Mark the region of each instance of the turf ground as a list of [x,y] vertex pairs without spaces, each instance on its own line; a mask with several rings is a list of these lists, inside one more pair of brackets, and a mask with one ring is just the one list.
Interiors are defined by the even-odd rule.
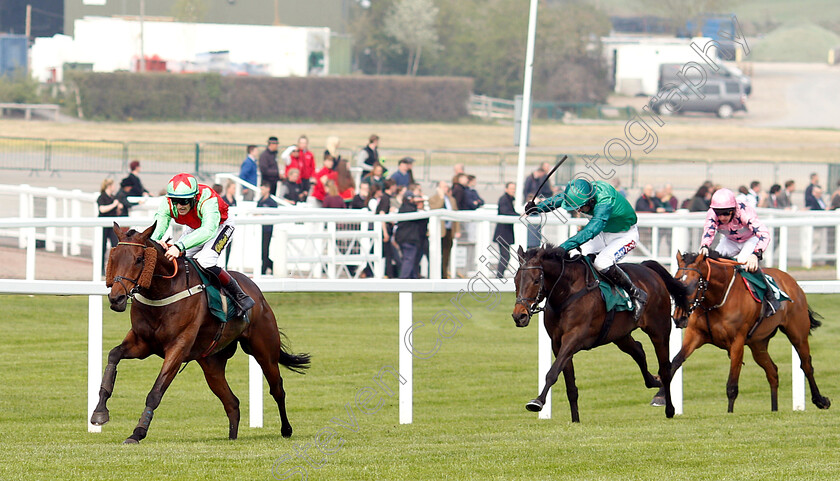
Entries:
[[[112,421],[97,435],[85,431],[87,299],[83,297],[0,296],[0,373],[0,479],[173,480],[270,480],[273,472],[284,479],[363,480],[537,480],[740,480],[839,479],[840,465],[836,454],[840,444],[840,405],[820,412],[809,402],[806,412],[790,411],[790,345],[781,334],[771,343],[771,353],[780,369],[780,412],[769,413],[769,393],[764,374],[747,355],[734,414],[726,414],[725,382],[729,364],[724,352],[706,345],[687,361],[685,373],[685,414],[667,421],[661,408],[647,406],[653,391],[645,389],[635,364],[611,345],[575,357],[582,423],[571,425],[561,382],[554,392],[553,420],[540,420],[523,405],[537,394],[536,345],[537,325],[517,330],[509,316],[514,297],[507,294],[493,311],[474,303],[465,304],[470,316],[452,338],[444,340],[434,358],[415,361],[414,424],[399,426],[397,400],[376,391],[386,401],[376,413],[363,414],[354,403],[365,387],[378,388],[373,378],[384,365],[397,366],[397,296],[391,294],[273,295],[268,296],[295,351],[309,351],[314,365],[306,376],[285,372],[289,415],[295,431],[292,439],[281,438],[279,417],[266,391],[264,429],[247,428],[247,360],[240,350],[229,365],[229,381],[243,404],[239,441],[227,441],[227,420],[219,401],[210,392],[197,365],[191,364],[177,377],[156,413],[147,439],[137,447],[120,444],[135,426],[161,362],[158,358],[121,362],[114,395],[109,404]],[[840,355],[835,347],[840,341],[838,297],[810,296],[811,305],[826,318],[811,340],[817,379],[824,394],[840,403]],[[430,320],[438,310],[449,306],[449,295],[415,294],[415,320]],[[105,352],[120,341],[128,327],[128,315],[105,311]],[[328,433],[332,427],[337,436],[325,445],[334,452],[325,455],[313,447],[318,435]],[[431,346],[433,340],[428,333],[417,331],[415,345]],[[352,425],[346,406],[352,406],[356,425]],[[299,457],[306,450],[311,464]]]

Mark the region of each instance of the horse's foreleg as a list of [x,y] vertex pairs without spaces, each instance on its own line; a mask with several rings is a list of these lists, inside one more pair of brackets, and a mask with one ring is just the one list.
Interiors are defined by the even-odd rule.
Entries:
[[726,390],[728,401],[728,413],[732,413],[734,408],[734,403],[738,395],[738,383],[743,361],[744,348],[745,338],[742,334],[738,334],[734,339],[729,349],[730,365],[730,373],[727,381]]
[[134,430],[132,435],[125,440],[124,444],[136,444],[146,437],[155,410],[159,405],[163,395],[176,375],[179,367],[185,359],[188,352],[182,345],[177,348],[173,349],[166,353],[160,373],[146,399],[146,405],[138,423]]
[[570,358],[567,364],[563,371],[564,378],[566,389],[567,398],[569,402],[572,422],[580,423],[578,405],[578,390],[575,381],[575,375],[574,371],[573,360]]
[[771,395],[771,411],[778,411],[778,387],[779,383],[778,372],[778,368],[772,360],[767,349],[768,345],[769,339],[765,339],[758,342],[748,345],[751,351],[753,358],[758,365],[764,369],[770,387]]
[[197,360],[199,364],[203,369],[206,381],[209,387],[222,403],[229,419],[229,439],[233,440],[237,438],[240,419],[239,399],[233,393],[225,377],[225,369],[228,358],[224,357],[223,353],[219,353],[214,356]]
[[681,349],[671,361],[671,367],[670,372],[672,378],[674,374],[695,350],[707,342],[706,335],[688,325],[684,332],[683,343]]
[[557,381],[560,372],[564,370],[568,362],[571,361],[572,355],[578,350],[570,347],[578,343],[564,338],[560,349],[556,357],[554,362],[545,377],[546,381],[545,385],[539,396],[526,404],[526,409],[533,412],[539,412],[545,404],[549,390]]
[[111,396],[114,388],[117,371],[116,368],[121,359],[142,358],[149,357],[150,353],[147,345],[136,336],[133,331],[129,331],[124,341],[109,352],[107,365],[106,365],[99,393],[99,401],[91,417],[90,424],[99,425],[105,425],[109,420],[109,412],[107,408],[107,401]]
[[646,388],[662,387],[661,382],[654,377],[649,371],[644,350],[640,342],[636,341],[628,333],[628,335],[613,342],[622,351],[630,355],[640,368],[645,384]]

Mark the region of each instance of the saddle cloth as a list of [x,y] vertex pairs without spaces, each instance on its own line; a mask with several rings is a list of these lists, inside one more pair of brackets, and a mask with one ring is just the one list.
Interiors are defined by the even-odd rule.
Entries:
[[[765,295],[766,287],[765,283],[760,278],[761,273],[757,272],[749,272],[740,267],[738,271],[743,279],[746,286],[756,302],[761,302]],[[775,298],[781,301],[790,301],[789,295],[780,289],[774,278],[766,274],[764,274],[771,286]]]
[[584,260],[594,276],[598,279],[601,295],[605,302],[607,312],[612,310],[619,311],[628,311],[633,309],[632,300],[625,290],[613,285],[609,280],[599,274],[592,264],[592,259],[588,256],[584,256]]
[[211,314],[220,322],[226,322],[230,319],[234,318],[235,309],[232,303],[228,302],[227,298],[221,292],[215,279],[210,280],[213,276],[208,274],[204,269],[199,266],[195,260],[191,258],[186,258],[199,274],[200,281],[205,285],[205,293]]

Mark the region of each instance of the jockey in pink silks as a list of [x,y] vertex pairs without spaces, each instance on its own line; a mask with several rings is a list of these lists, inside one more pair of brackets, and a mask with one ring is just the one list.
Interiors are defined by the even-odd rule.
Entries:
[[[735,194],[727,189],[719,189],[714,194],[711,201],[711,208],[708,210],[701,243],[700,254],[708,255],[709,249],[715,238],[717,232],[722,233],[722,238],[716,248],[717,252],[725,257],[733,257],[739,262],[744,263],[747,271],[754,272],[759,269],[759,263],[765,250],[770,242],[770,231],[759,219],[754,209],[747,204],[737,202]],[[765,308],[763,318],[776,313],[780,305],[768,283],[765,293]]]

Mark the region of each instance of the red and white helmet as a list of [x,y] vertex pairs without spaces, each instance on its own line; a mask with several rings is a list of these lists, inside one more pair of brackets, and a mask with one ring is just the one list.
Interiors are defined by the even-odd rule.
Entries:
[[736,209],[737,207],[736,195],[729,189],[722,188],[716,191],[712,197],[710,207],[713,209]]
[[186,199],[193,198],[198,194],[198,182],[192,175],[185,173],[181,173],[174,176],[167,185],[167,197],[172,198]]

